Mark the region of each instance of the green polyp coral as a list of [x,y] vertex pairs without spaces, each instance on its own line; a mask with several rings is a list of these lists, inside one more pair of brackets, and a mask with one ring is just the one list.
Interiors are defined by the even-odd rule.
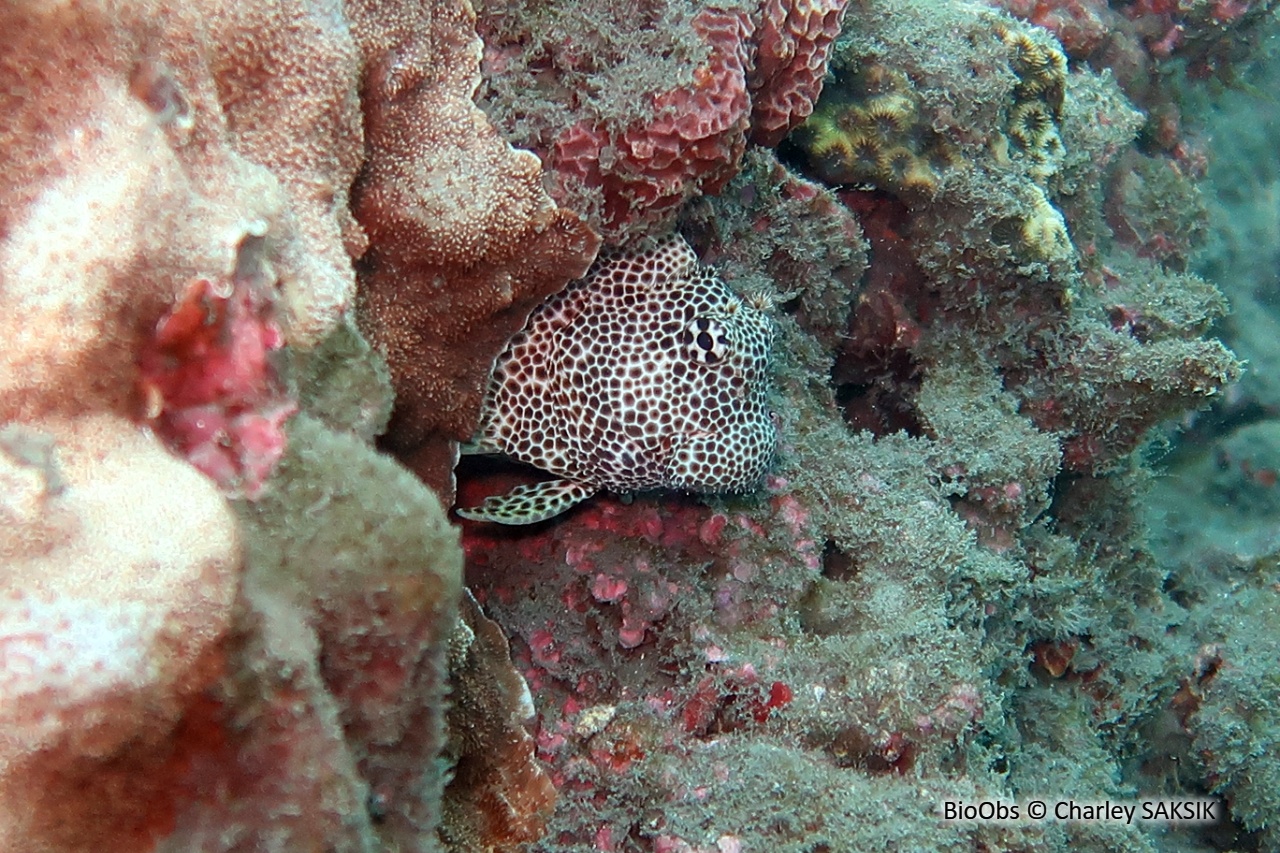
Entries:
[[986,10],[931,10],[918,19],[890,14],[887,6],[873,31],[847,31],[838,44],[831,74],[812,117],[790,137],[815,175],[828,184],[882,190],[898,197],[915,210],[949,201],[970,209],[981,198],[992,211],[993,240],[1002,243],[1001,234],[1021,260],[1046,263],[1070,262],[1076,254],[1065,220],[1051,199],[1055,181],[1068,157],[1064,134],[1070,78],[1066,56],[1048,32]]
[[1009,64],[1018,81],[1013,90],[1004,133],[1014,154],[1025,159],[1030,173],[1037,181],[1044,182],[1058,171],[1065,154],[1060,132],[1067,78],[1067,61],[1061,49],[1047,33],[1037,29],[997,26],[997,32],[1009,51]]
[[794,139],[809,153],[820,175],[830,183],[869,184],[899,193],[928,195],[936,190],[941,174],[958,159],[954,146],[930,127],[915,88],[906,74],[874,60],[828,84],[831,97],[824,97],[812,116],[797,132]]

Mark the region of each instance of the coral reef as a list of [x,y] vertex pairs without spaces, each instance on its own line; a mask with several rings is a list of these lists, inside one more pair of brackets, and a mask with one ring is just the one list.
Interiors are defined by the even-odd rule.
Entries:
[[0,576],[6,593],[0,611],[0,687],[4,733],[0,770],[0,846],[10,850],[140,850],[162,832],[171,812],[167,773],[171,741],[221,672],[221,643],[231,626],[240,564],[240,541],[230,510],[212,482],[119,417],[106,413],[72,419],[8,425],[0,436]]
[[442,745],[445,649],[459,583],[459,550],[437,500],[409,474],[358,438],[301,415],[289,424],[289,450],[259,501],[230,507],[210,480],[127,423],[104,414],[79,419],[52,442],[26,425],[4,429],[5,536],[0,546],[7,589],[2,639],[7,738],[0,781],[5,847],[17,850],[224,850],[233,835],[260,847],[370,850],[394,843],[402,849],[430,849],[445,776],[432,770]]
[[[1276,849],[1276,779],[1274,702],[1268,695],[1276,682],[1275,666],[1277,549],[1276,513],[1280,431],[1276,422],[1276,271],[1280,256],[1275,223],[1276,160],[1269,142],[1278,118],[1258,93],[1275,84],[1280,67],[1272,50],[1234,69],[1249,85],[1224,91],[1179,87],[1186,114],[1211,124],[1214,154],[1203,181],[1205,218],[1214,227],[1201,229],[1207,249],[1187,259],[1188,267],[1220,282],[1234,309],[1221,325],[1221,334],[1250,365],[1244,377],[1212,411],[1187,419],[1187,433],[1162,459],[1164,474],[1153,486],[1148,512],[1157,536],[1157,552],[1169,569],[1167,585],[1188,610],[1198,647],[1183,663],[1182,684],[1158,733],[1171,757],[1154,769],[1183,778],[1202,774],[1206,788],[1225,797],[1237,822],[1252,833],[1245,838],[1259,849]],[[1273,19],[1257,36],[1274,39],[1279,23]]]
[[1280,781],[1280,764],[1275,760],[1280,723],[1274,698],[1274,686],[1280,675],[1276,668],[1280,619],[1274,586],[1262,586],[1259,582],[1276,576],[1276,556],[1269,555],[1253,565],[1237,567],[1229,581],[1235,587],[1229,607],[1217,611],[1198,632],[1205,641],[1173,706],[1191,740],[1189,751],[1203,771],[1210,791],[1226,795],[1233,817],[1245,827],[1260,832],[1263,847],[1273,850],[1280,840],[1276,835],[1275,816],[1280,805],[1276,795]]
[[[291,422],[291,448],[268,495],[256,503],[238,507],[247,538],[245,590],[246,606],[260,617],[294,624],[295,633],[267,638],[291,645],[280,657],[296,656],[298,642],[312,648],[306,670],[319,679],[312,691],[300,688],[318,707],[328,705],[340,727],[328,749],[344,753],[356,772],[343,784],[367,795],[369,804],[354,815],[338,813],[349,826],[367,822],[365,833],[405,850],[432,849],[430,836],[437,824],[445,776],[437,759],[444,742],[443,702],[448,645],[458,593],[460,563],[455,536],[434,496],[394,461],[373,452],[359,437],[324,426],[304,413]],[[270,678],[250,658],[242,662],[240,672]],[[269,720],[271,693],[256,711]]]
[[[1178,109],[1191,77],[1231,78],[1275,20],[1271,2],[1001,2],[1002,10],[961,0],[477,1],[286,0],[177,7],[150,0],[80,0],[4,6],[0,144],[0,573],[0,848],[24,851],[402,850],[688,853],[1013,849],[1093,851],[1274,848],[1276,623],[1276,434],[1267,380],[1243,385],[1215,415],[1196,413],[1239,376],[1240,364],[1211,334],[1227,306],[1194,253],[1212,229],[1197,182],[1206,164]],[[494,361],[535,310],[588,269],[603,241],[631,252],[684,239],[729,303],[773,306],[772,382],[758,386],[777,457],[754,493],[599,495],[553,519],[510,529],[447,517],[459,443],[473,437]],[[943,820],[942,802],[1151,796],[1223,796],[1227,813],[1217,826]],[[1174,418],[1195,430],[1169,459],[1176,487],[1199,483],[1218,509],[1155,498],[1166,540],[1149,539],[1143,495],[1162,493],[1150,461],[1171,439]],[[462,506],[526,478],[514,462],[468,457],[457,468]],[[725,344],[695,321],[682,346],[713,363]],[[1267,327],[1234,317],[1228,329],[1253,344]]]
[[1193,78],[1228,73],[1234,63],[1248,56],[1252,38],[1257,36],[1256,28],[1264,23],[1274,3],[1263,0],[1188,0],[1173,3],[1166,0],[1144,0],[1122,3],[1109,3],[1104,0],[993,0],[993,4],[1054,34],[1073,58],[1097,62],[1103,66],[1119,65],[1123,72],[1139,52],[1158,62],[1175,57],[1188,63],[1187,73]]
[[[999,223],[1027,259],[1053,263],[1069,258],[1074,252],[1063,218],[1047,197],[1048,184],[1062,166],[1065,154],[1061,135],[1067,59],[1049,36],[994,14],[941,13],[922,34],[918,18],[884,20],[845,40],[833,60],[833,73],[841,77],[794,139],[812,163],[815,173],[829,184],[867,185],[890,192],[916,208],[946,203],[948,197],[974,198],[981,192],[995,197],[986,203],[995,208],[1003,194],[1007,208],[1023,208],[1018,217]],[[983,71],[972,75],[978,97],[959,105],[946,99],[945,86],[964,72],[965,65]],[[962,39],[970,43],[963,51],[931,52],[929,45]]]
[[480,44],[475,34],[475,15],[464,2],[386,5],[353,3],[349,7],[364,66],[361,96],[365,112],[366,162],[353,192],[353,208],[371,243],[360,264],[361,325],[388,358],[398,398],[387,441],[446,501],[452,498],[451,474],[458,441],[469,440],[477,424],[491,364],[537,304],[587,269],[599,240],[576,216],[556,206],[541,188],[541,166],[534,155],[511,147],[471,101],[479,81]]
[[[1167,721],[1197,651],[1183,603],[1164,588],[1164,570],[1147,549],[1138,503],[1148,480],[1140,455],[1153,425],[1209,401],[1240,372],[1228,350],[1202,336],[1225,306],[1216,289],[1185,270],[1200,216],[1176,158],[1136,150],[1142,121],[1109,75],[1073,67],[1046,33],[978,6],[896,0],[851,7],[815,115],[773,155],[752,149],[721,194],[685,205],[680,224],[693,246],[739,292],[766,292],[786,307],[778,339],[781,458],[763,494],[708,501],[641,495],[627,503],[602,495],[552,524],[511,532],[464,526],[468,580],[483,607],[507,630],[538,710],[535,739],[561,796],[538,850],[865,849],[891,831],[904,849],[1155,849],[1164,842],[1146,827],[1113,824],[945,823],[936,818],[942,800],[1019,800],[1035,792],[1093,800],[1161,791],[1147,734]],[[893,171],[837,172],[813,143],[815,123],[851,136],[874,133],[905,147],[929,181],[911,185]],[[502,489],[516,473],[475,462],[463,475],[461,500]],[[855,803],[882,803],[896,818],[890,831]],[[1201,776],[1171,790],[1196,795],[1213,787]],[[1194,829],[1170,831],[1189,845],[1201,838]]]
[[1185,100],[1179,92],[1180,81],[1214,79],[1230,83],[1237,81],[1264,41],[1277,4],[1272,0],[1139,0],[1135,2],[1109,2],[1105,0],[990,0],[991,4],[1050,31],[1060,42],[1068,57],[1113,74],[1126,94],[1147,115],[1142,137],[1143,147],[1169,155],[1191,172],[1202,173],[1208,160],[1207,142],[1186,131],[1182,115]]
[[[146,4],[83,4],[62,5],[16,4],[5,9],[6,79],[22,82],[6,86],[4,145],[6,165],[4,230],[10,242],[5,280],[36,282],[52,291],[62,270],[100,266],[88,283],[95,300],[77,315],[82,323],[124,298],[123,280],[139,315],[158,315],[184,270],[211,275],[231,274],[237,245],[247,236],[268,234],[278,268],[286,333],[292,341],[310,344],[320,339],[352,298],[355,286],[348,251],[363,244],[344,196],[359,163],[359,114],[351,93],[350,42],[342,31],[325,25],[320,10],[301,3],[180,10]],[[93,353],[102,372],[120,371],[106,345],[119,342],[81,327],[44,364],[65,364]],[[30,316],[24,337],[40,337],[57,313],[52,299]],[[174,37],[197,31],[222,50],[216,67],[206,63],[200,47]],[[82,96],[86,80],[104,81],[92,99]],[[286,51],[270,34],[293,32]],[[244,87],[265,80],[270,84],[245,98]],[[151,259],[144,270],[127,267],[135,256]],[[125,224],[137,221],[150,227],[134,232]],[[268,58],[279,66],[263,75]],[[174,281],[161,287],[160,273]]]
[[709,9],[695,15],[688,27],[709,53],[704,64],[695,69],[692,84],[660,93],[652,98],[651,114],[627,123],[619,133],[611,134],[597,118],[584,118],[557,134],[546,157],[554,170],[559,196],[583,206],[594,203],[598,194],[600,226],[607,234],[621,234],[637,225],[667,227],[682,202],[699,193],[717,193],[734,173],[745,146],[750,114],[746,75],[748,59],[745,46],[750,27],[744,12]]
[[586,215],[612,244],[669,230],[683,203],[720,190],[737,173],[747,140],[773,146],[810,113],[822,87],[829,54],[848,0],[737,0],[707,8],[677,0],[649,0],[620,9],[606,0],[589,3],[477,3],[485,46],[485,107],[496,123],[517,142],[542,154],[552,175],[551,190],[559,202]]
[[[354,302],[354,261],[368,246],[348,199],[360,165],[380,160],[365,151],[359,83],[364,66],[341,9],[331,4],[285,1],[249,7],[216,3],[182,9],[146,2],[9,5],[0,14],[5,37],[0,290],[0,529],[0,570],[8,593],[0,621],[6,737],[0,772],[1,845],[14,850],[434,849],[445,777],[442,763],[446,651],[459,591],[460,551],[437,498],[412,475],[368,446],[391,412],[390,372],[346,320]],[[468,6],[444,4],[439,31],[467,23]],[[503,166],[528,175],[530,160],[513,155]],[[594,245],[589,234],[573,249],[590,258]]]

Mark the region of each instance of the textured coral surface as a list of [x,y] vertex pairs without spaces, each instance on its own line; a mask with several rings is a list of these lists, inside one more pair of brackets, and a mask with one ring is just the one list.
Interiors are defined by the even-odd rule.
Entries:
[[[1228,306],[1208,273],[1248,307],[1222,326],[1256,362],[1274,349],[1274,143],[1263,124],[1200,132],[1215,81],[1242,79],[1276,24],[1274,2],[819,0],[312,0],[175,4],[149,0],[21,0],[0,7],[0,766],[0,848],[23,853],[264,850],[665,853],[840,853],[864,850],[1275,850],[1278,474],[1275,379],[1263,371],[1235,386],[1241,364],[1212,335]],[[668,491],[595,495],[557,518],[514,530],[448,516],[459,443],[473,437],[493,362],[534,309],[588,269],[603,241],[631,251],[683,239],[737,298],[772,308],[772,375],[762,403],[779,443],[759,490],[710,498]],[[1221,796],[1225,814],[1213,826],[1059,821],[945,822],[943,802]],[[537,477],[513,461],[468,457],[456,469],[462,506]],[[610,421],[603,395],[517,403],[529,412]],[[567,342],[581,376],[617,374],[618,353]],[[625,365],[668,394],[659,358]],[[685,344],[709,356],[735,342],[697,332]],[[513,440],[534,442],[545,418],[529,416]],[[1248,79],[1274,90],[1275,68]],[[1212,158],[1241,151],[1234,171]]]
[[711,6],[679,0],[652,0],[620,5],[604,0],[586,2],[478,4],[485,47],[485,109],[506,132],[543,155],[552,174],[551,191],[560,202],[583,213],[613,243],[669,230],[681,206],[690,199],[719,192],[738,170],[747,139],[772,147],[810,113],[821,90],[829,54],[848,0],[739,0]]
[[10,850],[90,850],[98,840],[110,850],[142,849],[162,831],[174,807],[166,769],[170,739],[221,671],[220,642],[229,629],[240,564],[239,541],[228,506],[208,480],[118,417],[106,414],[6,427],[0,442],[0,583],[7,592],[0,610],[0,702],[4,735],[0,766],[0,846]]
[[[0,9],[3,171],[0,222],[0,574],[6,591],[0,628],[5,738],[0,766],[0,846],[14,851],[297,849],[431,848],[444,778],[430,771],[442,746],[443,655],[457,595],[458,549],[434,495],[367,443],[384,425],[390,394],[368,349],[348,344],[340,371],[329,343],[354,303],[354,260],[367,246],[347,199],[364,155],[359,60],[346,20],[335,4],[288,2],[189,6],[141,2],[16,3]],[[323,400],[334,432],[286,420],[299,407],[291,372],[310,407]],[[329,534],[324,546],[294,557],[310,535],[304,516]],[[376,828],[366,803],[385,788]]]
[[491,363],[537,303],[586,270],[598,246],[598,238],[573,214],[556,206],[541,187],[541,165],[533,154],[512,148],[471,102],[478,83],[481,45],[474,32],[474,15],[465,3],[407,3],[400,7],[352,2],[349,6],[364,65],[361,94],[365,108],[366,162],[353,196],[354,208],[372,243],[361,264],[362,322],[390,362],[398,397],[388,439],[441,494],[451,498],[452,442],[467,440],[475,429]]

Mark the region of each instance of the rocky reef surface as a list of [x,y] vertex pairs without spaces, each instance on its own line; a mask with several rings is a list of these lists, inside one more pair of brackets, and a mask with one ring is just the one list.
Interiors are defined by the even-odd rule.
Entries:
[[[860,0],[285,0],[172,4],[151,0],[17,0],[0,13],[0,733],[0,849],[19,851],[715,851],[1280,849],[1278,653],[1275,342],[1277,249],[1274,138],[1245,119],[1280,72],[1263,46],[1280,35],[1272,1]],[[675,231],[736,291],[773,308],[777,458],[758,491],[733,495],[598,495],[560,518],[518,529],[456,520],[448,508],[538,477],[526,468],[458,454],[476,428],[492,363],[536,306],[584,273],[602,246],[636,247]],[[1042,820],[944,821],[943,803],[1118,800],[1221,797],[1221,816],[1207,824]]]

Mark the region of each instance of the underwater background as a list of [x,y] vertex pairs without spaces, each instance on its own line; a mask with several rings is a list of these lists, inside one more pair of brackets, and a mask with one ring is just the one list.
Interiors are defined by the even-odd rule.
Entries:
[[[1272,0],[207,0],[16,0],[0,8],[0,850],[13,851],[536,851],[574,853],[843,853],[847,851],[1280,851],[1280,5]],[[507,453],[548,470],[470,453],[496,388],[511,391]],[[535,482],[573,497],[551,517],[497,497]],[[554,357],[523,363],[505,348],[527,322]],[[558,293],[646,311],[577,320]],[[735,372],[736,323],[749,316],[751,383]],[[751,489],[718,471],[758,472],[762,447],[777,441],[768,470]],[[720,371],[706,386],[666,380],[675,365]],[[577,424],[593,437],[558,446],[548,436]],[[693,309],[695,284],[728,308]],[[749,439],[716,441],[743,423]]]

